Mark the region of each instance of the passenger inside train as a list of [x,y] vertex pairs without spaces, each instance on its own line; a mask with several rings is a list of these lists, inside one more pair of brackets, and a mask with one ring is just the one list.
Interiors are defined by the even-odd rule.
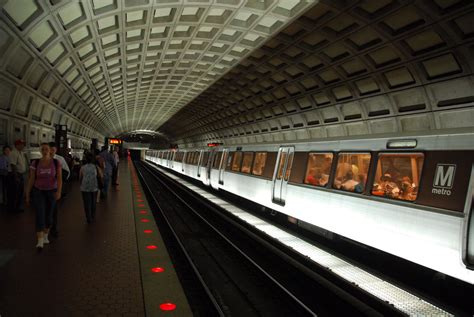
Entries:
[[420,153],[416,153],[414,154],[380,154],[377,166],[376,174],[372,190],[372,194],[378,196],[395,199],[410,201],[416,200],[417,196],[421,171],[423,164],[424,155]]
[[243,173],[251,174],[251,166],[254,154],[253,152],[245,152],[243,155],[241,171]]
[[338,159],[338,163],[336,171],[336,176],[333,185],[334,188],[352,192],[361,193],[364,191],[366,181],[370,162],[371,154],[351,153],[346,154],[339,154]]
[[318,186],[326,186],[328,182],[332,164],[333,157],[333,153],[310,153],[308,159],[307,174],[306,172],[305,183],[308,184]]
[[255,155],[255,159],[253,164],[252,173],[253,174],[259,176],[263,174],[263,171],[264,169],[267,156],[267,153],[265,152],[257,152]]

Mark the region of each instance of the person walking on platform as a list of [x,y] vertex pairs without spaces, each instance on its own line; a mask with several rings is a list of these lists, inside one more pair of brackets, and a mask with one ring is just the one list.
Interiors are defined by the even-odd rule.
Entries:
[[31,196],[36,213],[36,223],[37,243],[36,247],[41,251],[45,244],[49,244],[48,235],[52,221],[53,211],[57,202],[61,198],[62,182],[62,170],[61,163],[52,157],[48,143],[43,143],[40,148],[42,157],[35,160],[31,163],[27,189],[26,190],[26,202],[29,206]]
[[114,159],[115,165],[113,169],[112,180],[112,182],[114,186],[118,186],[118,169],[120,160],[119,155],[119,147],[115,145],[114,150],[112,153]]
[[8,202],[8,195],[11,191],[9,188],[10,182],[9,182],[11,171],[10,162],[10,158],[11,148],[6,144],[3,148],[3,153],[0,157],[0,205],[7,206]]
[[[68,165],[66,161],[63,156],[57,154],[57,147],[55,142],[51,142],[49,143],[51,158],[55,159],[61,163],[62,173],[62,190],[61,195],[63,198],[66,194],[66,188],[68,179],[70,175],[70,170]],[[57,238],[59,234],[58,227],[58,215],[59,203],[56,203],[53,213],[53,220],[50,232],[53,237]]]
[[24,211],[24,195],[25,185],[27,178],[29,160],[28,159],[25,152],[23,152],[25,145],[25,141],[20,139],[15,141],[15,147],[12,151],[10,155],[10,165],[12,172],[12,196],[9,202],[9,209],[12,211],[20,212]]
[[81,168],[79,174],[80,188],[82,195],[87,223],[91,223],[95,221],[96,205],[96,199],[97,193],[99,189],[99,183],[103,177],[102,173],[99,167],[94,164],[94,157],[91,153],[87,153],[84,158],[85,164]]
[[[94,150],[95,160],[95,164],[100,170],[100,171],[103,176],[102,183],[102,187],[100,187],[98,192],[96,196],[96,202],[98,203],[100,202],[100,198],[102,194],[103,187],[104,181],[104,177],[105,163],[103,159],[99,154],[100,154],[100,151],[97,149]],[[85,157],[84,155],[84,160],[83,164],[85,164]]]
[[104,198],[108,197],[107,196],[108,190],[111,180],[113,169],[115,165],[115,162],[113,157],[111,153],[108,151],[107,146],[103,146],[101,151],[99,155],[102,159],[104,163],[104,185],[100,195]]

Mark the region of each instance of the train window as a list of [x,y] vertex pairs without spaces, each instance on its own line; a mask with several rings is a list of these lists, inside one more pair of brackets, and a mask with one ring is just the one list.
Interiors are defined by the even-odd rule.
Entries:
[[411,153],[409,154],[379,154],[379,158],[377,166],[376,173],[372,190],[372,195],[373,195],[408,201],[414,201],[417,197],[419,186],[420,176],[424,159],[424,155],[421,153]]
[[222,157],[222,152],[216,152],[214,157],[213,168],[215,169],[219,169],[220,162]]
[[254,152],[244,152],[242,162],[241,172],[244,173],[250,174],[251,172],[252,163],[254,155]]
[[277,179],[280,180],[282,178],[284,166],[285,164],[287,153],[285,152],[281,152],[281,156],[280,158],[279,165],[277,173]]
[[240,171],[241,164],[243,153],[241,152],[235,152],[232,159],[232,168],[231,166],[232,171],[236,171],[236,172]]
[[255,154],[255,158],[252,169],[252,174],[260,176],[261,175],[262,175],[264,170],[267,156],[267,153],[265,152],[258,152]]
[[308,160],[304,182],[306,184],[323,187],[326,186],[329,180],[333,158],[333,153],[308,153]]
[[371,153],[340,153],[338,156],[336,175],[333,185],[334,188],[352,192],[361,193],[364,191],[371,157]]

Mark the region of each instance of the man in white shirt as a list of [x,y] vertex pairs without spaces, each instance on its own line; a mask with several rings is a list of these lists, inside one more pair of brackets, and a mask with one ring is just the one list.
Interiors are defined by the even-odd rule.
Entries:
[[13,177],[13,186],[15,187],[13,193],[14,193],[9,205],[9,209],[12,211],[20,212],[24,211],[24,194],[25,186],[29,170],[29,161],[26,154],[23,150],[26,144],[24,140],[19,139],[14,142],[15,147],[12,151],[10,155],[10,164]]
[[64,186],[64,181],[67,181],[69,178],[70,174],[70,170],[68,165],[66,161],[63,156],[57,154],[57,147],[55,143],[54,142],[50,142],[49,144],[52,157],[60,162],[63,172],[63,188]]
[[[60,162],[62,169],[63,194],[65,193],[67,180],[69,179],[70,174],[70,170],[68,165],[66,161],[63,156],[56,154],[57,152],[57,147],[55,142],[49,142],[51,156],[55,159]],[[50,231],[51,235],[56,238],[58,237],[58,207],[59,203],[60,202],[56,203],[55,208],[53,212],[53,222]]]

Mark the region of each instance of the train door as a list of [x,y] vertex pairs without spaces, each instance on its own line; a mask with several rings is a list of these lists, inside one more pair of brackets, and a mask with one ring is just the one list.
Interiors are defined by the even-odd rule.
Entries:
[[172,153],[171,151],[167,151],[167,159],[166,157],[167,161],[167,167],[171,167],[171,159]]
[[201,174],[203,177],[203,182],[204,184],[208,184],[209,176],[208,177],[209,171],[209,160],[210,152],[205,150],[201,152],[201,155],[199,167],[199,172],[198,177],[201,178]]
[[210,184],[211,182],[211,173],[213,166],[214,159],[217,152],[216,150],[212,150],[208,152],[208,159],[206,171],[206,184]]
[[170,166],[173,170],[174,166],[174,160],[176,155],[176,151],[172,151],[171,153],[170,160]]
[[199,151],[199,156],[197,164],[197,177],[200,178],[201,174],[201,168],[203,164],[203,159],[204,153],[203,151]]
[[290,174],[293,161],[294,151],[294,147],[280,147],[278,153],[277,160],[273,177],[272,194],[272,200],[273,202],[281,205],[285,205],[287,186]]
[[474,165],[472,165],[471,170],[471,176],[469,185],[468,189],[468,193],[466,210],[464,227],[463,242],[463,260],[467,268],[474,270]]
[[184,167],[186,163],[188,158],[188,153],[190,152],[184,152],[183,155],[182,162],[181,167],[182,165],[182,172],[184,173],[185,168]]
[[229,151],[228,149],[223,149],[222,154],[222,155],[219,167],[219,184],[223,185],[224,183],[224,174],[227,163],[227,162]]

